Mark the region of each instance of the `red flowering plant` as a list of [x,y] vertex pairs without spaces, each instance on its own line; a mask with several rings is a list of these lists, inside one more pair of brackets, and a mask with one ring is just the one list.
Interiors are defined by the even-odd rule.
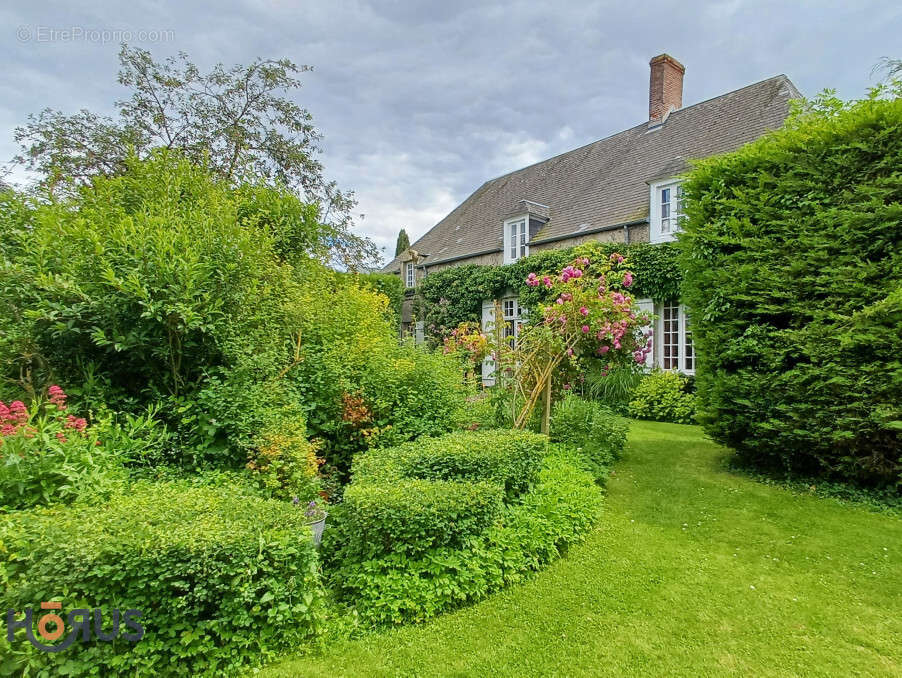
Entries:
[[87,420],[67,411],[67,395],[58,385],[49,386],[46,397],[34,401],[30,408],[18,400],[8,403],[0,402],[0,510],[19,509],[73,498],[86,489],[101,490],[110,486],[110,481],[123,477],[119,460],[111,453],[103,449],[94,428],[89,426]]
[[579,257],[554,277],[529,274],[525,283],[532,287],[544,286],[552,294],[553,302],[539,308],[541,321],[522,330],[515,347],[503,361],[508,373],[513,375],[518,393],[515,401],[519,410],[514,419],[515,427],[526,427],[541,396],[545,394],[545,415],[542,428],[547,430],[551,402],[552,380],[562,372],[565,361],[575,364],[580,357],[593,357],[603,361],[606,369],[629,362],[643,363],[651,349],[651,331],[642,329],[652,321],[648,314],[637,309],[629,290],[635,280],[625,258],[617,252],[593,264],[587,257]]
[[482,330],[479,324],[474,322],[462,322],[446,336],[443,343],[443,354],[457,357],[462,362],[466,382],[472,382],[475,377],[476,366],[480,364],[490,352],[490,339]]

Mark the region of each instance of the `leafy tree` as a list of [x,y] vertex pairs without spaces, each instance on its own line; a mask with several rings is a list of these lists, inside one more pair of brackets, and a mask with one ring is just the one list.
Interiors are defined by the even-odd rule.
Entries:
[[396,245],[395,256],[399,255],[403,252],[410,247],[410,242],[409,237],[404,228],[402,228],[399,233]]
[[[204,465],[238,466],[252,453],[256,469],[271,480],[306,472],[309,448],[301,440],[306,434],[320,439],[322,455],[338,479],[347,471],[352,453],[377,442],[400,441],[450,430],[464,401],[457,365],[447,357],[397,343],[396,315],[403,293],[397,276],[340,273],[305,255],[320,245],[317,210],[283,187],[244,183],[235,186],[172,151],[155,150],[148,159],[128,159],[123,174],[99,176],[69,199],[53,201],[0,192],[0,400],[35,400],[52,384],[62,384],[84,411],[153,412],[173,434],[170,460],[192,468]],[[259,464],[262,453],[275,467]]]
[[351,209],[355,203],[352,194],[341,192],[334,182],[324,179],[322,165],[316,158],[320,136],[309,112],[288,96],[302,86],[296,75],[310,71],[310,66],[298,66],[286,59],[274,60],[257,59],[250,64],[225,68],[221,63],[205,74],[183,53],[157,63],[148,51],[123,45],[119,55],[121,66],[117,81],[131,91],[130,97],[116,102],[118,118],[83,110],[71,115],[49,109],[28,117],[28,123],[15,129],[15,138],[22,148],[15,161],[40,174],[42,185],[56,194],[72,194],[80,186],[90,184],[97,175],[110,176],[124,173],[131,153],[145,159],[154,148],[174,149],[233,184],[251,180],[300,192],[308,202],[318,202],[321,207],[320,219],[329,227],[322,235],[333,261],[351,268],[376,262],[380,258],[372,241],[351,233]]
[[874,67],[873,72],[882,71],[886,73],[885,78],[887,81],[891,81],[902,74],[902,59],[894,59],[887,57],[883,57]]

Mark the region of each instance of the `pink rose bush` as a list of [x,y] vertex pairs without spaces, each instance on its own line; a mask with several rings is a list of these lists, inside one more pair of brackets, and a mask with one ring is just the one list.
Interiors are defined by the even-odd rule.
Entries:
[[[565,345],[564,351],[569,356],[589,355],[605,358],[609,365],[631,359],[642,364],[651,349],[651,331],[641,331],[651,321],[647,313],[637,311],[634,300],[626,291],[633,285],[634,275],[626,268],[626,259],[617,252],[595,265],[591,276],[586,272],[591,263],[588,258],[580,257],[563,269],[551,287],[558,294],[553,303],[541,308],[544,324],[556,328]],[[527,278],[527,285],[536,286],[539,276],[531,273]]]
[[[643,363],[651,349],[652,332],[643,330],[652,320],[647,313],[639,311],[629,291],[636,281],[625,258],[618,253],[594,262],[587,257],[579,256],[553,277],[530,273],[526,277],[527,286],[535,288],[542,286],[550,293],[552,301],[539,307],[540,321],[523,329],[512,351],[502,351],[501,369],[497,373],[513,384],[515,413],[514,426],[520,428],[527,426],[534,410],[544,392],[545,412],[543,419],[543,432],[548,430],[548,408],[554,379],[563,379],[562,389],[569,390],[572,386],[568,372],[573,372],[581,359],[600,359],[605,372],[618,364]],[[563,369],[565,360],[570,369]]]

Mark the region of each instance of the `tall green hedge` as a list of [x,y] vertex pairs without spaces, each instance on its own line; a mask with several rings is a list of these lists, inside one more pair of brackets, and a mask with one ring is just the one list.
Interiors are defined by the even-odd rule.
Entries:
[[850,104],[824,99],[797,112],[785,128],[731,154],[707,160],[696,167],[686,184],[688,222],[680,242],[685,277],[684,298],[689,303],[698,358],[697,383],[706,430],[716,439],[737,450],[746,461],[761,466],[776,466],[870,483],[899,484],[902,458],[902,99],[872,98]]

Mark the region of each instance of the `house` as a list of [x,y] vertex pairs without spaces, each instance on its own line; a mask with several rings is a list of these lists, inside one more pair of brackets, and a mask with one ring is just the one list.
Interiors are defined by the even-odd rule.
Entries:
[[[501,265],[549,248],[567,248],[590,240],[659,243],[673,240],[681,219],[681,191],[679,177],[688,167],[687,161],[733,150],[781,126],[789,111],[790,100],[802,96],[786,75],[779,75],[696,104],[682,107],[683,65],[665,53],[650,60],[649,118],[634,127],[576,149],[488,181],[382,270],[400,275],[406,287],[415,287],[421,277],[451,266],[474,263]],[[648,363],[664,368],[693,373],[694,353],[686,310],[674,299],[642,299],[638,305],[657,316],[656,342]],[[521,319],[517,297],[513,293],[500,301],[507,331],[515,335]],[[483,325],[492,324],[495,302],[487,299],[483,305]],[[412,331],[409,303],[401,319]]]

